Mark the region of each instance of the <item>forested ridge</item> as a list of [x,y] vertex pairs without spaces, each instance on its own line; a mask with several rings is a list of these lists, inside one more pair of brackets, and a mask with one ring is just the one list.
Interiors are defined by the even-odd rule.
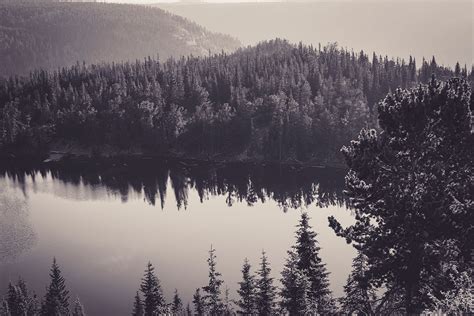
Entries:
[[317,162],[322,164],[342,161],[339,149],[354,138],[363,127],[376,127],[377,110],[374,105],[386,94],[399,88],[415,87],[419,82],[428,82],[433,74],[440,79],[456,76],[473,79],[472,72],[457,64],[454,70],[437,65],[434,56],[431,61],[422,60],[419,68],[414,58],[407,61],[341,49],[334,44],[323,47],[296,45],[277,39],[239,50],[232,54],[222,53],[204,57],[185,57],[163,61],[149,57],[141,61],[90,65],[78,63],[74,66],[54,71],[38,70],[25,77],[11,77],[0,85],[0,144],[3,153],[32,154],[46,153],[52,143],[74,143],[100,152],[105,145],[121,149],[137,148],[142,151],[218,159]]
[[72,65],[78,61],[91,63],[133,60],[150,55],[155,57],[158,53],[161,58],[186,55],[206,55],[210,52],[233,51],[240,46],[239,41],[229,36],[210,32],[204,28],[184,18],[166,12],[161,9],[135,5],[97,3],[74,3],[59,1],[9,1],[1,0],[0,8],[0,77],[15,74],[27,74],[36,68],[51,69]]

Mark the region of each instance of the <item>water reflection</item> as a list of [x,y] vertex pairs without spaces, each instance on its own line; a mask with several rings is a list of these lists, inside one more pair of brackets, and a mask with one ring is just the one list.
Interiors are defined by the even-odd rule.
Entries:
[[0,187],[0,262],[3,262],[17,258],[21,254],[33,247],[36,240],[36,236],[28,217],[29,214],[27,204],[24,200],[6,187]]
[[131,197],[142,196],[146,202],[152,205],[159,205],[163,210],[166,200],[167,188],[172,188],[178,209],[187,209],[189,190],[195,190],[198,194],[201,202],[213,196],[225,196],[227,205],[231,206],[236,202],[245,202],[250,206],[258,202],[264,202],[268,199],[274,200],[285,211],[289,208],[296,208],[316,204],[321,207],[332,205],[342,206],[344,202],[342,191],[345,171],[331,168],[307,168],[291,166],[259,165],[238,163],[222,164],[199,164],[191,162],[148,159],[129,159],[125,160],[106,160],[93,163],[81,161],[32,166],[33,165],[5,164],[0,170],[7,179],[26,193],[29,185],[34,190],[38,190],[36,178],[41,176],[43,180],[51,178],[53,186],[58,180],[62,183],[56,190],[52,190],[55,194],[69,198],[86,199],[102,199],[110,195],[119,196],[124,203]]

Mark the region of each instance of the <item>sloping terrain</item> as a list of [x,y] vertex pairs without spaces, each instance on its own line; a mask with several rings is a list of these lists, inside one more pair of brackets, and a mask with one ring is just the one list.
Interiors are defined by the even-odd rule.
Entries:
[[95,3],[0,2],[0,75],[24,74],[35,68],[51,69],[81,62],[93,63],[142,59],[147,56],[158,57],[163,60],[171,56],[179,57],[185,55],[206,55],[210,52],[231,51],[241,46],[239,41],[226,35],[212,33],[200,26],[185,19],[156,8],[134,5]]

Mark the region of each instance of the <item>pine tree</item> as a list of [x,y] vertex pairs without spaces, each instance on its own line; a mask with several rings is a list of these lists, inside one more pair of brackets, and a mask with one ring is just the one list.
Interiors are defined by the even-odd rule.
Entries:
[[144,312],[143,305],[139,292],[137,290],[135,297],[132,314],[132,316],[144,316]]
[[211,244],[211,248],[209,252],[209,257],[207,260],[209,267],[209,281],[208,285],[203,287],[203,289],[206,294],[204,297],[204,299],[208,308],[208,311],[211,316],[216,316],[222,314],[222,301],[220,297],[221,292],[220,288],[224,281],[220,279],[221,274],[216,270],[216,262],[215,249],[213,249]]
[[72,316],[84,316],[86,315],[84,309],[83,305],[82,304],[79,299],[79,297],[76,297],[76,299],[74,302],[72,310]]
[[367,257],[363,254],[359,252],[357,256],[353,260],[351,273],[344,288],[345,297],[341,298],[341,307],[344,312],[350,314],[355,312],[362,313],[366,315],[372,315],[374,312],[374,308],[375,294],[373,290],[370,286],[366,276],[367,266]]
[[301,315],[305,315],[310,310],[311,306],[308,296],[309,288],[310,285],[307,277],[303,271],[298,268],[298,257],[296,253],[292,251],[288,251],[288,257],[283,270],[281,279],[282,287],[280,294],[281,302],[280,302],[282,309],[286,310],[288,314],[292,316]]
[[328,309],[325,309],[331,299],[330,298],[331,293],[329,287],[328,273],[325,266],[319,256],[320,247],[317,244],[316,235],[309,224],[309,217],[306,213],[302,213],[300,221],[296,233],[296,244],[294,248],[298,259],[297,264],[298,269],[302,271],[308,279],[310,283],[308,298],[318,306],[318,313],[328,313]]
[[186,307],[186,314],[187,316],[191,316],[193,315],[192,312],[189,302]]
[[265,251],[262,251],[262,255],[261,259],[260,268],[257,273],[256,288],[256,301],[255,301],[258,314],[264,316],[269,315],[273,315],[276,313],[275,306],[276,292],[276,288],[273,284],[273,279],[270,275],[271,271],[270,265],[268,262]]
[[182,300],[181,299],[177,290],[176,288],[175,290],[173,300],[171,308],[173,315],[178,315],[182,312],[183,308]]
[[140,288],[144,298],[143,300],[144,306],[144,316],[154,316],[155,314],[159,314],[166,304],[162,291],[159,280],[155,274],[153,265],[149,262],[145,271]]
[[238,312],[239,314],[248,315],[255,315],[255,278],[250,272],[251,266],[246,258],[243,265],[242,270],[242,280],[239,284],[239,288],[237,291],[240,298],[237,304],[240,309]]
[[402,293],[404,313],[419,314],[431,304],[427,293],[450,289],[450,283],[443,268],[442,242],[451,241],[458,250],[452,260],[472,264],[472,241],[474,237],[472,229],[472,178],[473,170],[472,97],[469,84],[458,77],[441,84],[433,77],[428,85],[422,85],[410,91],[398,90],[387,96],[378,108],[380,132],[363,129],[356,140],[342,150],[350,169],[346,177],[346,190],[349,202],[354,208],[356,223],[344,229],[334,217],[330,217],[330,225],[338,235],[345,238],[370,259],[367,273],[372,284],[390,284]]
[[59,266],[58,266],[55,257],[51,269],[50,277],[51,279],[50,285],[47,288],[44,300],[42,304],[40,315],[44,316],[57,315],[69,315],[69,293],[65,285],[65,280],[61,273]]
[[197,316],[201,316],[205,314],[206,310],[205,302],[203,298],[200,293],[200,289],[198,288],[193,296],[193,301],[195,312]]

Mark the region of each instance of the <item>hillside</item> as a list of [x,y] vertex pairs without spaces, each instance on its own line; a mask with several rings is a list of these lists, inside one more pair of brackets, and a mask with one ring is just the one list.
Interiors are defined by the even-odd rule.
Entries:
[[434,54],[438,63],[453,67],[457,62],[470,68],[473,63],[473,4],[471,0],[426,1],[420,0],[404,0],[400,1],[386,0],[366,0],[348,1],[342,0],[320,1],[290,1],[279,2],[227,3],[161,3],[156,6],[194,21],[212,31],[217,31],[237,37],[244,45],[253,45],[261,41],[279,37],[295,43],[300,42],[316,45],[336,42],[343,47],[353,48],[356,52],[361,50],[408,59],[411,54],[419,62],[423,58],[430,59]]
[[58,67],[69,66],[79,62],[95,63],[141,59],[147,56],[157,57],[157,53],[163,61],[171,56],[194,55],[205,55],[209,52],[232,51],[241,46],[237,40],[225,35],[212,33],[196,24],[178,16],[165,12],[160,9],[134,5],[95,3],[69,3],[0,1],[0,75],[25,74],[36,68],[54,69]]
[[153,153],[221,160],[297,161],[321,164],[333,164],[341,161],[340,148],[354,138],[363,127],[376,127],[377,102],[388,93],[400,87],[407,88],[430,81],[432,73],[442,80],[452,76],[473,78],[473,73],[458,66],[453,70],[437,65],[435,59],[417,66],[415,59],[393,60],[360,52],[356,54],[333,45],[319,48],[302,45],[294,45],[282,40],[274,40],[228,54],[169,60],[163,63],[153,59],[125,64],[78,65],[56,72],[38,71],[18,80],[13,78],[0,85],[0,149],[5,153],[38,155],[58,144],[73,145],[93,149],[96,154],[108,148],[143,151]]

